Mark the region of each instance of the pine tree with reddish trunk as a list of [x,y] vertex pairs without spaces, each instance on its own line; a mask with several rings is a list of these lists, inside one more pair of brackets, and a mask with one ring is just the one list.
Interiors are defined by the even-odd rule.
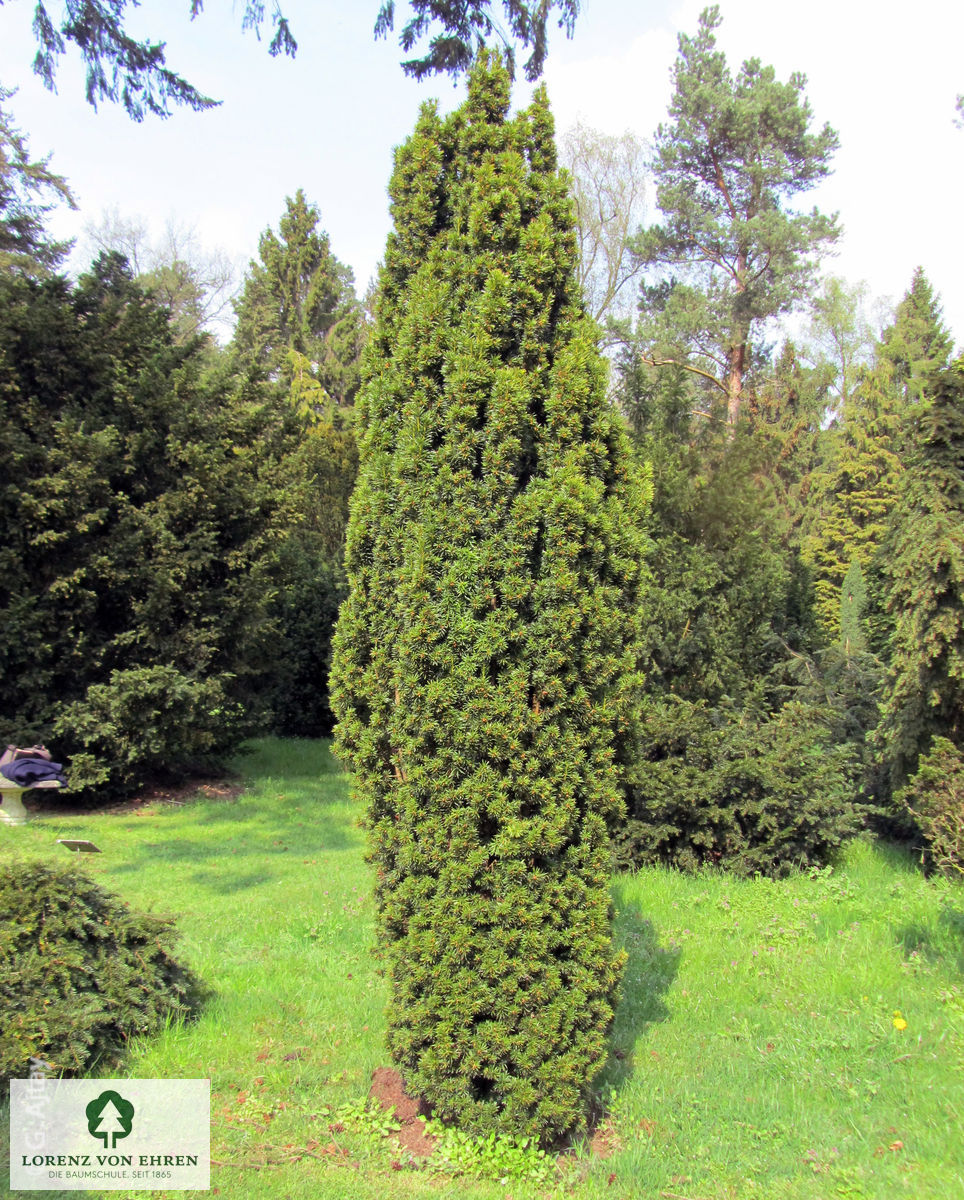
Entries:
[[747,383],[760,360],[759,333],[765,320],[793,310],[809,299],[819,257],[840,235],[835,216],[792,210],[787,203],[828,176],[838,137],[828,124],[818,132],[811,132],[812,111],[803,93],[806,77],[796,72],[784,84],[757,58],[746,59],[735,78],[714,38],[722,19],[716,5],[703,10],[696,36],[680,35],[669,121],[657,129],[652,167],[661,221],[640,233],[635,248],[639,260],[660,280],[658,312],[651,304],[656,293],[644,294],[640,335],[652,367],[684,366],[721,403],[724,419],[732,429],[740,417]]

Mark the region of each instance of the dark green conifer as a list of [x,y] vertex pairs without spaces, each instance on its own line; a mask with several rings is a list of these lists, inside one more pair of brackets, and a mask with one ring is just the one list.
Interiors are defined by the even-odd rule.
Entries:
[[849,565],[855,562],[866,572],[880,546],[890,514],[902,486],[905,472],[901,451],[906,414],[895,384],[893,366],[883,361],[865,374],[843,408],[842,423],[827,432],[825,460],[813,473],[810,492],[811,508],[806,519],[802,554],[813,572],[817,620],[828,643],[840,639],[840,597]]
[[235,304],[238,318],[233,345],[244,364],[259,367],[290,389],[292,400],[299,407],[320,411],[332,404],[350,404],[358,385],[358,361],[364,336],[363,311],[355,296],[353,274],[331,251],[329,235],[319,228],[320,213],[299,188],[294,198],[288,197],[277,235],[269,228],[259,239],[259,261],[252,260],[241,297]]
[[917,423],[918,442],[910,457],[907,488],[894,512],[883,555],[887,607],[894,625],[890,643],[890,678],[883,705],[881,736],[895,785],[905,782],[936,737],[946,738],[959,748],[964,747],[964,484],[964,360],[960,360],[937,377],[932,398],[924,405]]
[[334,621],[345,590],[342,568],[348,499],[354,484],[357,454],[350,410],[360,382],[360,358],[366,330],[363,308],[355,296],[352,272],[332,253],[329,236],[319,228],[320,214],[300,189],[287,202],[277,233],[268,228],[259,239],[259,260],[251,263],[242,294],[235,305],[238,317],[233,347],[238,361],[255,379],[263,373],[276,383],[303,424],[301,444],[286,462],[292,483],[300,492],[301,521],[290,529],[278,552],[275,597],[271,614],[278,627],[276,679],[265,697],[274,715],[274,731],[287,736],[319,736],[330,733],[332,722],[327,689]]
[[496,1130],[554,1139],[584,1124],[591,1080],[602,1063],[622,964],[611,937],[607,824],[621,813],[621,750],[635,717],[641,490],[618,419],[605,401],[605,372],[577,292],[573,221],[566,183],[557,172],[552,119],[542,89],[529,109],[509,118],[509,77],[502,65],[483,56],[471,75],[467,103],[445,119],[426,104],[411,138],[397,151],[390,191],[394,215],[359,400],[362,428],[359,480],[352,504],[346,556],[350,590],[336,630],[332,688],[339,749],[367,805],[381,950],[390,988],[388,1045],[410,1091],[425,1096],[437,1114],[475,1132]]
[[[814,572],[818,620],[830,641],[839,638],[839,596],[848,564],[855,559],[871,579],[890,515],[905,486],[906,458],[914,443],[916,423],[950,357],[951,340],[943,324],[940,305],[923,271],[918,267],[907,292],[896,309],[894,322],[883,333],[873,368],[866,371],[842,407],[840,424],[828,434],[828,452],[823,466],[813,474],[810,518],[803,551]],[[869,595],[868,612],[872,625],[881,624],[876,614],[877,597]]]
[[918,267],[914,273],[910,287],[897,307],[893,324],[883,333],[880,357],[893,367],[896,384],[901,388],[904,399],[913,404],[924,399],[937,374],[948,366],[953,348],[952,338],[944,325],[939,301],[922,268]]
[[859,560],[855,558],[851,561],[843,581],[840,599],[840,642],[844,655],[849,656],[862,653],[867,650],[867,641],[865,623],[865,613],[867,602],[867,591],[866,584]]
[[158,771],[173,774],[217,761],[256,727],[262,694],[276,673],[277,637],[270,614],[275,548],[296,518],[297,481],[281,471],[295,445],[297,424],[282,404],[211,360],[201,338],[176,345],[167,312],[135,282],[120,255],[104,255],[76,286],[57,276],[38,282],[0,271],[0,478],[8,482],[0,491],[0,723],[10,741],[50,741],[69,765],[72,788],[98,787],[100,798],[129,792]]

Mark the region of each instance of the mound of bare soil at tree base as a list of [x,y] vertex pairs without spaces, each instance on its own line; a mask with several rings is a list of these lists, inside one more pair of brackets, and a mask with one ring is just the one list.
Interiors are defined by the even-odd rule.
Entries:
[[[369,1098],[376,1099],[384,1111],[389,1112],[394,1108],[396,1120],[401,1127],[394,1136],[401,1150],[414,1158],[428,1158],[434,1151],[436,1139],[426,1135],[424,1120],[432,1116],[430,1107],[423,1099],[411,1096],[406,1092],[401,1075],[394,1069],[379,1066],[373,1073]],[[594,1158],[606,1159],[622,1148],[623,1142],[600,1107],[596,1107],[591,1116],[588,1134],[588,1148]],[[644,1128],[651,1123],[642,1122]]]
[[395,1118],[402,1128],[394,1135],[402,1149],[414,1157],[428,1157],[434,1149],[435,1140],[427,1135],[423,1118],[431,1117],[431,1110],[423,1099],[410,1097],[405,1090],[401,1076],[396,1070],[379,1066],[373,1073],[370,1097],[378,1101],[384,1110],[395,1109]]

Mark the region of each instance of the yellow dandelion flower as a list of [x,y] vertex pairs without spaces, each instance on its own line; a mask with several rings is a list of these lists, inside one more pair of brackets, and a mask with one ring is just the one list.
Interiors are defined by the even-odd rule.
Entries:
[[893,1018],[893,1026],[899,1030],[907,1029],[907,1021],[902,1016],[898,1015]]

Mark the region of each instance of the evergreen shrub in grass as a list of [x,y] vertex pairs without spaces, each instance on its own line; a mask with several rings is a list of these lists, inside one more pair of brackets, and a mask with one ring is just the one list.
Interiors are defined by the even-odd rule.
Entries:
[[925,843],[924,862],[952,877],[964,880],[964,755],[948,738],[936,737],[927,755],[921,756],[915,776],[897,796],[918,824]]
[[71,780],[79,778],[86,787],[106,784],[112,789],[134,790],[147,775],[158,772],[164,764],[191,763],[196,769],[214,764],[222,747],[214,728],[221,713],[223,726],[240,725],[243,717],[241,706],[228,700],[224,679],[194,679],[166,663],[112,672],[107,683],[90,685],[83,698],[63,707],[53,727],[54,736],[80,748],[71,755]]
[[201,988],[194,975],[171,956],[177,936],[170,918],[132,912],[124,902],[104,890],[74,866],[13,862],[0,865],[0,1062],[0,1081],[28,1076],[31,1056],[52,1063],[55,1074],[77,1076],[103,1059],[111,1060],[131,1036],[157,1032],[168,1020],[189,1014],[201,1003]]
[[483,57],[471,77],[467,103],[444,119],[426,104],[413,135],[398,151],[390,190],[394,215],[358,405],[362,424],[359,481],[352,501],[347,552],[349,592],[336,628],[332,686],[338,752],[354,772],[356,790],[367,806],[381,954],[390,983],[387,1045],[410,1091],[468,1132],[537,1137],[547,1143],[585,1124],[593,1077],[603,1063],[623,959],[612,945],[607,824],[621,817],[622,761],[633,734],[638,686],[640,511],[644,498],[619,421],[606,401],[606,376],[576,285],[573,219],[566,181],[557,171],[552,121],[543,90],[527,110],[509,118],[509,78],[500,64]]
[[770,716],[719,708],[670,696],[648,701],[639,746],[640,760],[631,791],[628,819],[616,832],[618,862],[627,866],[661,862],[687,870],[713,863],[741,875],[784,875],[793,869],[825,863],[832,852],[862,826],[861,814],[853,801],[856,767],[851,747],[835,744],[819,708],[792,701]]

